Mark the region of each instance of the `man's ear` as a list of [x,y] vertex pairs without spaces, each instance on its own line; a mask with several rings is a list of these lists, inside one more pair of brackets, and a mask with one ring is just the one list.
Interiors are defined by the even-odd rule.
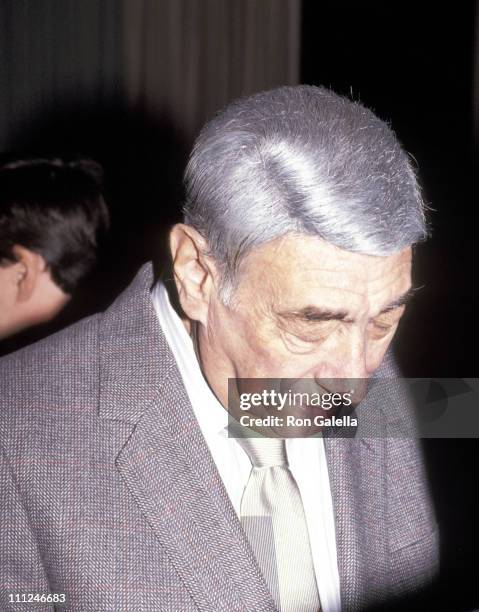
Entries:
[[45,269],[45,263],[42,256],[34,252],[19,245],[15,245],[12,250],[15,257],[14,270],[14,279],[17,289],[17,302],[25,302],[29,300],[35,289],[40,273]]
[[195,229],[190,226],[181,223],[175,225],[170,232],[170,249],[172,258],[175,281],[181,306],[188,317],[206,324],[208,307],[211,294],[214,290],[217,273],[213,261],[206,255],[208,246],[205,240]]

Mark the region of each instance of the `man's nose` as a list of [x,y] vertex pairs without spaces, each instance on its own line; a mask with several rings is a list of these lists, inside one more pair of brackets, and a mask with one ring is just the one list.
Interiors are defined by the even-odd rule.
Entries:
[[350,346],[345,358],[339,365],[339,378],[358,379],[364,379],[368,378],[367,363],[367,356],[366,343],[362,340]]
[[337,360],[331,364],[334,372],[335,369],[335,377],[341,379],[363,379],[368,377],[367,362],[367,341],[365,335],[358,329],[352,331],[338,348],[338,353]]
[[364,392],[370,374],[367,367],[367,345],[364,337],[360,334],[356,334],[356,337],[348,339],[335,354],[331,354],[327,367],[325,368],[323,362],[315,377],[318,385],[319,385],[329,392],[336,393],[345,393],[355,389],[355,400],[360,401]]

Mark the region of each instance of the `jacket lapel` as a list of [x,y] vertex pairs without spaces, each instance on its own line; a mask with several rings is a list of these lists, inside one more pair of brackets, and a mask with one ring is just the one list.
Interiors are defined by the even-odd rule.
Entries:
[[119,449],[116,465],[127,486],[200,610],[245,610],[274,612],[275,607],[199,428],[174,360],[159,325],[149,295],[149,289],[153,281],[151,269],[148,265],[142,269],[133,283],[105,314],[101,331],[101,378],[100,417],[129,422],[132,426],[132,433],[125,445]]
[[387,551],[385,517],[386,509],[383,505],[384,495],[384,469],[385,465],[382,441],[375,439],[345,439],[325,439],[325,445],[335,518],[338,567],[339,572],[342,610],[349,611],[366,609],[368,605],[377,604],[385,594],[380,592],[387,582],[384,570]]

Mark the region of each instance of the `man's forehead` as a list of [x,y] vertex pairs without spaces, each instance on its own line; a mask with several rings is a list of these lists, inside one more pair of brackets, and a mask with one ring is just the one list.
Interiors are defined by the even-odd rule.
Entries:
[[286,309],[296,310],[317,308],[334,310],[341,309],[349,312],[372,308],[378,310],[388,307],[396,301],[405,299],[411,283],[411,248],[407,249],[387,257],[380,257],[348,252],[309,236],[288,236],[258,249],[256,261],[250,260],[251,280],[258,292],[263,294],[276,311]]
[[380,280],[385,275],[394,275],[395,270],[403,273],[410,269],[412,253],[410,247],[388,256],[377,256],[347,251],[339,248],[318,238],[310,236],[289,234],[256,249],[251,260],[252,267],[263,264],[261,269],[267,273],[279,275],[285,279],[297,279],[302,282],[308,278],[315,279],[323,278],[327,284],[342,286],[348,286],[353,282],[367,281],[373,283]]

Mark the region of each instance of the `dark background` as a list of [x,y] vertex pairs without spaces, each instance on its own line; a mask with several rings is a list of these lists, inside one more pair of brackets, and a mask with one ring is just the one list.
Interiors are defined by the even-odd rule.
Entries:
[[[479,218],[477,194],[476,47],[476,3],[349,2],[305,0],[299,7],[300,27],[297,82],[321,84],[361,101],[391,123],[403,145],[416,159],[426,201],[430,207],[431,239],[416,249],[415,283],[421,288],[397,335],[397,354],[406,376],[478,377],[476,349],[478,342],[477,226]],[[37,330],[38,335],[107,306],[132,277],[141,263],[152,258],[161,261],[167,227],[180,217],[181,174],[195,130],[185,128],[166,108],[155,110],[140,100],[133,103],[123,94],[120,39],[129,25],[119,19],[117,3],[106,0],[66,3],[75,8],[66,20],[58,1],[5,0],[0,8],[0,102],[1,106],[0,135],[6,154],[84,153],[104,164],[113,219],[111,235],[100,251],[98,268],[66,311],[52,326]],[[477,440],[425,440],[426,457],[443,538],[443,564],[440,587],[423,602],[424,609],[471,610],[479,605],[477,574],[479,542],[475,508],[479,457]],[[43,61],[74,64],[81,59],[82,72],[75,83],[67,69],[55,72],[50,96],[42,86],[42,66],[37,67],[33,80],[29,72],[43,52]],[[252,89],[241,85],[230,89],[224,101]],[[30,43],[40,28],[45,34],[36,50]],[[278,75],[276,81],[258,80],[265,86],[282,83]],[[203,92],[206,100],[215,86],[214,80]],[[206,105],[200,123],[215,109]],[[158,57],[158,69],[172,57]],[[108,37],[97,30],[107,23]],[[34,99],[35,103],[22,106],[18,101]],[[193,27],[188,36],[200,36]],[[258,23],[259,39],[264,21]],[[73,36],[77,46],[68,45]],[[6,92],[17,87],[15,95]]]
[[[337,91],[361,100],[381,117],[390,121],[402,143],[417,161],[425,198],[430,207],[431,241],[417,248],[415,284],[424,287],[417,295],[397,337],[397,352],[403,370],[407,376],[428,377],[477,377],[479,373],[477,352],[479,296],[478,285],[478,223],[477,156],[474,114],[474,76],[476,56],[476,15],[474,2],[438,3],[413,3],[408,1],[385,3],[304,2],[303,7],[302,56],[302,82],[329,85]],[[477,498],[479,466],[479,445],[477,440],[424,440],[427,462],[442,535],[443,567],[438,591],[423,601],[423,609],[468,610],[479,608]]]

